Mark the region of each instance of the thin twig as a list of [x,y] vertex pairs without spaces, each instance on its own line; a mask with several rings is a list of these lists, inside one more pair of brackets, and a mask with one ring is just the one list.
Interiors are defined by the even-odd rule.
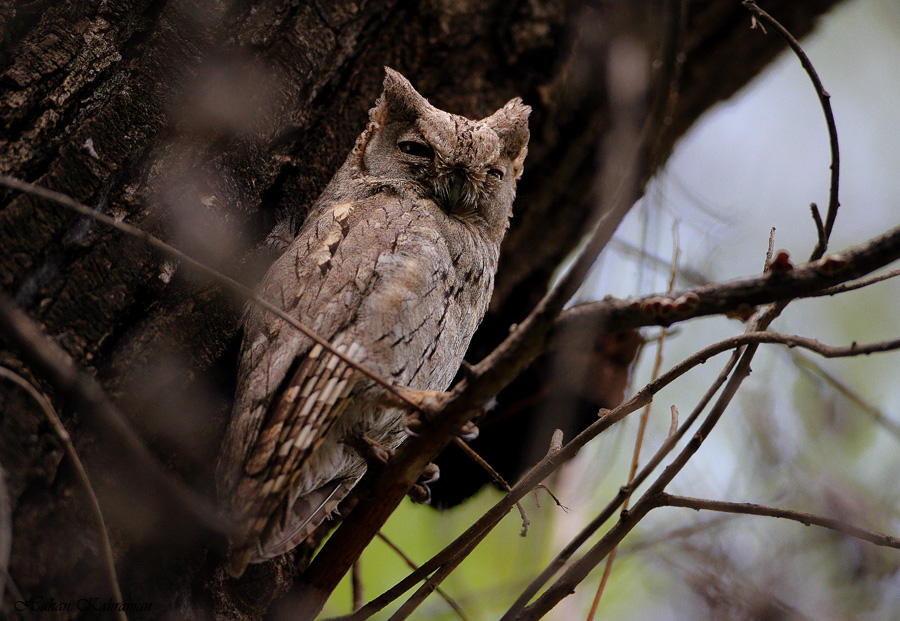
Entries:
[[816,227],[817,237],[817,246],[827,246],[828,240],[828,236],[820,212],[816,203],[811,203],[810,206],[811,213]]
[[764,265],[764,269],[771,263],[774,253],[774,248],[776,228],[772,226],[769,233],[768,242],[765,262]]
[[799,43],[782,24],[758,6],[754,0],[744,0],[742,4],[758,18],[770,24],[789,45],[797,57],[813,84],[824,114],[828,130],[831,155],[831,174],[829,194],[829,200],[824,228],[824,238],[820,237],[812,254],[812,261],[824,255],[834,224],[839,206],[839,193],[840,159],[836,124],[830,102],[830,95],[825,89],[813,65]]
[[670,408],[671,417],[670,428],[667,437],[667,439],[675,436],[677,432],[678,428],[679,413],[677,408],[674,404]]
[[352,601],[351,606],[354,611],[359,609],[365,602],[364,583],[362,576],[361,559],[358,559],[353,565],[351,571],[351,597]]
[[837,294],[862,288],[887,280],[891,279],[900,275],[900,269],[895,269],[881,274],[828,288],[808,297],[813,297],[832,296]]
[[[392,550],[405,561],[410,568],[415,571],[420,567],[414,562],[397,546],[380,531],[377,536]],[[459,604],[448,594],[442,589],[439,586],[436,591],[454,611],[460,619],[467,620],[467,616]]]
[[50,201],[101,223],[127,235],[134,237],[163,254],[184,263],[235,293],[270,312],[306,336],[352,368],[361,373],[384,388],[403,404],[413,410],[422,410],[421,405],[406,395],[416,392],[410,389],[400,390],[361,364],[351,359],[298,320],[288,315],[285,311],[257,295],[248,287],[197,260],[139,228],[118,220],[79,202],[65,194],[33,184],[5,174],[0,174],[0,185]]
[[[652,403],[648,403],[641,414],[638,431],[636,437],[630,469],[626,486],[631,487],[638,470],[641,450],[651,410]],[[614,547],[607,558],[604,570],[587,616],[586,621],[593,621],[598,607],[611,573],[618,549]],[[670,277],[667,288],[667,293],[672,293],[678,271],[680,255],[680,247],[678,233],[678,224],[677,219],[672,228],[673,240],[673,257],[671,262]],[[663,348],[667,334],[667,328],[663,327],[660,334],[651,378],[656,379],[660,374],[663,358]],[[623,512],[629,509],[630,493],[625,499],[622,506]]]
[[658,506],[682,507],[697,510],[705,510],[733,514],[756,515],[792,520],[807,525],[817,525],[875,545],[900,549],[900,538],[860,528],[843,521],[803,512],[749,503],[741,503],[720,501],[671,495],[663,492],[658,498]]
[[[104,562],[104,567],[114,599],[118,602],[124,602],[116,573],[114,556],[108,532],[99,503],[86,471],[76,451],[69,435],[49,400],[28,381],[20,375],[7,367],[0,365],[0,376],[14,383],[26,392],[39,406],[51,427],[62,443],[66,454],[73,466],[79,483],[83,489],[96,524],[101,546],[101,551]],[[127,616],[123,610],[116,610],[116,616],[119,620],[127,621]]]
[[[491,476],[493,480],[507,492],[511,491],[511,487],[501,475],[469,445],[459,437],[457,435],[454,439],[454,444],[468,457],[477,464]],[[525,537],[528,531],[530,521],[521,503],[516,502],[516,506],[520,514],[522,522],[522,528],[520,532],[520,536]]]

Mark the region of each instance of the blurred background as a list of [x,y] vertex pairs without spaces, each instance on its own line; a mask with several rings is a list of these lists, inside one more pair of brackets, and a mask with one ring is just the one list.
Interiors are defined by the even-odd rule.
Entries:
[[[795,262],[805,261],[817,239],[808,204],[827,205],[830,154],[825,122],[812,86],[793,54],[786,53],[738,95],[707,113],[678,145],[672,158],[622,225],[575,302],[666,291],[676,242],[680,253],[677,290],[761,273],[771,228],[775,228],[775,249],[786,248]],[[673,494],[770,505],[825,515],[889,534],[900,533],[900,390],[898,353],[832,361],[780,347],[766,346],[756,356],[752,372],[710,439],[668,489]],[[900,554],[818,529],[762,517],[734,516],[663,507],[651,513],[621,547],[596,617],[601,619],[774,618],[847,619],[895,619],[900,606]],[[831,252],[855,245],[900,224],[900,5],[894,0],[854,0],[833,11],[803,45],[831,96],[841,147],[841,206],[832,237]],[[514,511],[443,585],[473,619],[498,618],[518,593],[626,481],[640,414],[636,413],[594,441],[548,485],[567,511],[542,492],[524,502],[531,524],[526,538],[520,538],[520,518]],[[890,281],[836,297],[793,302],[771,329],[814,338],[832,346],[892,339],[900,333],[900,284]],[[405,502],[383,529],[385,535],[421,563],[453,539],[501,496],[488,485],[469,503],[443,512]],[[641,459],[645,463],[668,433],[672,404],[686,417],[725,363],[722,355],[688,374],[655,397]],[[663,371],[707,344],[743,332],[743,323],[713,317],[675,326],[663,342]],[[378,540],[363,555],[362,569],[367,601],[394,584],[408,571],[404,562]],[[602,567],[547,617],[555,620],[585,618],[602,572]],[[650,380],[658,342],[645,346],[634,370],[630,394]],[[417,612],[417,618],[449,619],[458,617],[435,595]],[[331,599],[326,614],[347,614],[351,599],[348,582]],[[658,328],[643,331],[648,340],[659,335]]]

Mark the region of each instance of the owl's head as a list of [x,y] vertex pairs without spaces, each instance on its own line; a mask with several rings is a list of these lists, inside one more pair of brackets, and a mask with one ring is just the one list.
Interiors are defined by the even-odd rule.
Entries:
[[370,124],[357,143],[359,171],[381,183],[431,199],[448,215],[477,223],[502,236],[508,225],[517,180],[522,172],[529,138],[528,119],[531,109],[517,97],[489,117],[476,121],[437,109],[421,96],[403,76],[387,67],[383,93],[370,113]]

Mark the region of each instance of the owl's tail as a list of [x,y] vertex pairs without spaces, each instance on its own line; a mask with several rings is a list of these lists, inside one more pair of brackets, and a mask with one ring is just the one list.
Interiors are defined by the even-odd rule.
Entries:
[[248,564],[261,562],[284,554],[293,549],[317,529],[325,519],[329,517],[354,486],[358,478],[333,481],[291,502],[287,498],[275,513],[267,530],[259,540],[234,547],[228,561],[228,571],[231,576],[237,578],[243,574]]
[[292,506],[286,509],[287,513],[285,519],[279,523],[278,527],[274,528],[262,542],[257,554],[250,562],[257,562],[283,554],[297,546],[311,534],[328,518],[357,482],[358,478],[332,481],[308,494],[296,499]]

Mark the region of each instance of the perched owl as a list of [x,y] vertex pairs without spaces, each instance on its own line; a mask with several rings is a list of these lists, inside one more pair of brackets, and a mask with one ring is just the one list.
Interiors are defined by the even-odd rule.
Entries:
[[[433,108],[401,74],[387,68],[383,91],[351,153],[312,208],[301,230],[264,278],[258,293],[309,327],[336,349],[392,384],[427,390],[446,390],[490,301],[501,240],[507,230],[516,186],[527,150],[529,109],[518,97],[484,120],[474,121]],[[263,308],[251,305],[246,314],[235,405],[217,466],[219,500],[243,532],[233,539],[228,571],[239,577],[250,562],[260,562],[291,550],[319,526],[366,471],[366,462],[356,447],[371,441],[392,450],[404,439],[403,412],[384,404],[385,389]]]

